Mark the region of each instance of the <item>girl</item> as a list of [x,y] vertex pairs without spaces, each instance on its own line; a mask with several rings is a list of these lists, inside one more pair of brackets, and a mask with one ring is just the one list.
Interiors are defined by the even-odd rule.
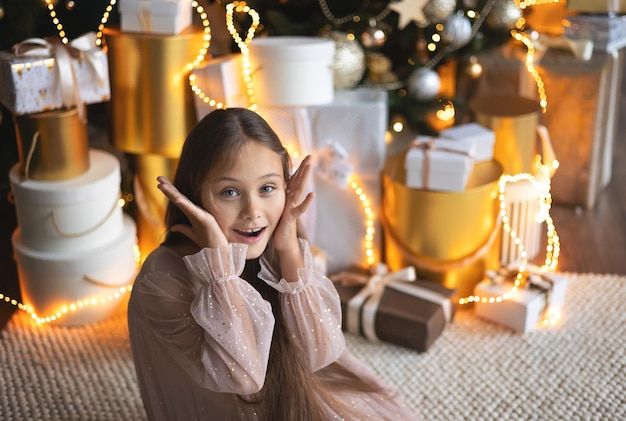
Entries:
[[313,193],[304,194],[311,169],[311,158],[307,156],[292,176],[288,154],[275,133],[259,115],[249,110],[233,108],[211,112],[194,127],[184,144],[173,184],[162,176],[158,178],[159,188],[169,199],[166,215],[167,234],[164,242],[148,256],[134,284],[128,308],[129,333],[142,398],[150,420],[249,420],[292,421],[341,419],[412,420],[417,419],[404,405],[400,397],[346,351],[341,325],[341,310],[338,296],[331,281],[313,269],[309,243],[299,234],[297,221],[312,202]]

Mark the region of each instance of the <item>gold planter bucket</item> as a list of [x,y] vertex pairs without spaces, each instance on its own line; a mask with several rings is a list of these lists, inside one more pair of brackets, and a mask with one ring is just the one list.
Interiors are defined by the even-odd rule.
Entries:
[[38,113],[14,116],[20,171],[25,177],[45,181],[55,181],[64,180],[76,177],[86,172],[89,168],[89,145],[87,127],[86,123],[79,118],[77,109],[73,108],[68,110],[57,110]]
[[500,229],[498,189],[498,182],[503,172],[502,167],[496,160],[476,163],[464,192],[444,192],[406,187],[406,172],[404,168],[405,151],[388,159],[383,172],[383,203],[382,218],[384,226],[386,264],[394,271],[406,266],[414,266],[419,277],[456,289],[459,295],[464,297],[473,294],[474,286],[483,279],[485,270],[499,268],[499,243]]

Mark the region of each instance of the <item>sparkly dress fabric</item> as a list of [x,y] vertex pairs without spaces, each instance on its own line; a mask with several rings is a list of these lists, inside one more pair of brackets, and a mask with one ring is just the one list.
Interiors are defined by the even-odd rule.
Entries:
[[[263,388],[274,325],[274,318],[270,304],[264,300],[256,289],[240,277],[244,269],[247,247],[243,244],[231,244],[217,249],[204,249],[193,255],[182,257],[166,246],[161,246],[149,255],[134,283],[128,309],[129,333],[139,387],[149,420],[258,420],[255,407],[245,401]],[[308,243],[301,240],[300,245],[306,265],[298,271],[299,281],[290,283],[276,277],[261,258],[260,278],[279,292],[281,307],[289,330],[304,347],[312,372],[337,361],[369,383],[381,385],[385,393],[336,392],[342,402],[350,402],[359,415],[356,419],[389,420],[415,420],[416,416],[404,404],[398,393],[382,383],[370,369],[346,351],[341,324],[341,309],[338,295],[331,281],[313,269],[312,258]],[[329,419],[351,419],[324,402]]]

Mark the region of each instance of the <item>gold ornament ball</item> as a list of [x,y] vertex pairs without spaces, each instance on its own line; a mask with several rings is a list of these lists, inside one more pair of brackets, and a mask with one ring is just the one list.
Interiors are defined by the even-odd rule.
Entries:
[[478,79],[482,74],[483,70],[481,63],[478,60],[476,56],[470,56],[468,62],[465,67],[465,71],[467,75],[474,79]]
[[455,12],[457,0],[431,0],[423,7],[423,13],[427,20],[431,23],[442,23],[447,19]]
[[5,12],[4,13],[4,9],[0,4],[0,20],[3,19]]
[[365,53],[363,48],[353,35],[338,31],[332,31],[326,36],[335,42],[334,77],[334,85],[335,89],[348,89],[353,88],[361,81],[366,70],[366,62]]
[[370,25],[363,33],[361,36],[361,41],[364,47],[372,49],[378,48],[383,46],[387,39],[387,33],[380,27],[376,25]]
[[500,30],[504,31],[514,29],[517,21],[523,16],[522,10],[518,8],[514,0],[496,0],[493,5],[491,10],[486,18],[485,23],[488,27],[494,30]]

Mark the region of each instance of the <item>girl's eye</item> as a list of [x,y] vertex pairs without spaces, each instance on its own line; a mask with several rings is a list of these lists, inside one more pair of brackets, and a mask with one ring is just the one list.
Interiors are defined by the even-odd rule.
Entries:
[[220,194],[225,197],[234,197],[238,195],[237,191],[234,189],[224,189]]
[[261,190],[262,193],[270,193],[275,190],[275,187],[271,185],[266,185],[262,187]]

